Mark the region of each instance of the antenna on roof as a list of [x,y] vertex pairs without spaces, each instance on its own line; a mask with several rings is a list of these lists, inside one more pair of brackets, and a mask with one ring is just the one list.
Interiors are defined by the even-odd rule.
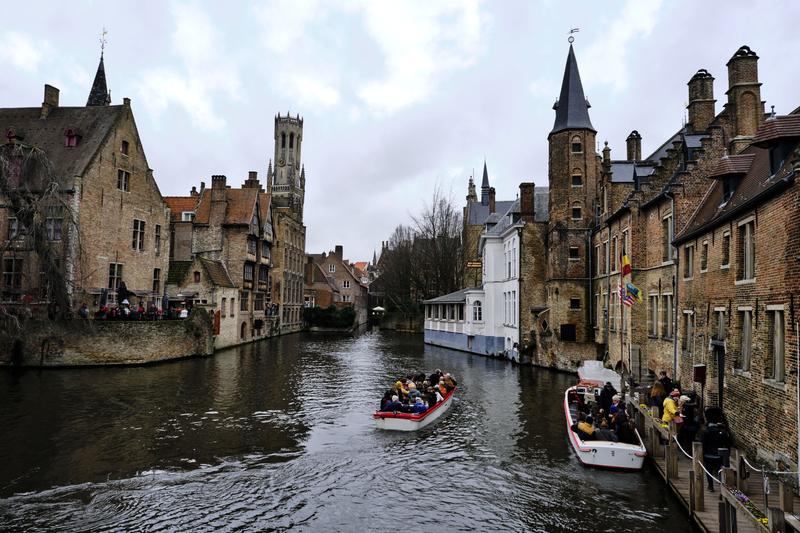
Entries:
[[101,58],[103,57],[105,45],[107,44],[106,34],[108,33],[105,27],[103,27],[102,30],[100,39],[101,47]]
[[574,37],[571,35],[580,31],[580,28],[573,28],[568,32],[569,38],[568,36],[568,41],[571,45],[574,41]]

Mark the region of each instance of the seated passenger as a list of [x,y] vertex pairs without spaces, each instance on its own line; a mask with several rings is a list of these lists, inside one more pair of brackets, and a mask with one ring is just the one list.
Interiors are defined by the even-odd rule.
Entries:
[[404,412],[404,406],[399,400],[398,395],[393,395],[388,403],[383,407],[382,411],[387,412]]
[[440,393],[444,396],[448,393],[445,383],[443,379],[442,378],[439,382],[438,387],[437,387]]
[[393,394],[391,390],[387,390],[384,394],[383,398],[381,400],[380,405],[380,409],[381,411],[385,410],[386,405],[392,401],[392,398]]
[[426,392],[424,398],[427,403],[429,407],[431,407],[438,403],[439,400],[436,393],[432,387],[427,387]]
[[405,387],[402,380],[398,379],[396,383],[395,384],[395,388],[397,389],[399,397],[402,398],[407,398],[408,394],[408,390]]
[[415,414],[419,414],[425,412],[428,408],[421,397],[417,397],[415,402],[411,408],[411,412]]
[[455,379],[453,378],[451,374],[447,373],[444,376],[444,382],[446,387],[448,391],[452,390],[456,387],[457,383]]
[[577,424],[577,429],[588,437],[582,440],[590,440],[595,439],[595,429],[593,423],[593,418],[589,416],[584,417],[579,415],[579,421]]
[[430,384],[438,384],[439,381],[442,375],[442,374],[441,370],[437,369],[430,375],[429,380]]
[[601,429],[596,429],[593,435],[593,440],[601,440],[606,441],[617,442],[618,438],[616,434],[612,430],[604,428],[599,428]]
[[422,394],[417,388],[415,384],[412,381],[408,386],[408,396],[411,401],[413,401],[421,396]]

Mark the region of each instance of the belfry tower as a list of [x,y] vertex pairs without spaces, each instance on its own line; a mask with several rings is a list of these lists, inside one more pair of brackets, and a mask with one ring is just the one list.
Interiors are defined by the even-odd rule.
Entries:
[[268,177],[268,182],[274,205],[278,207],[289,207],[298,221],[302,221],[305,186],[305,174],[301,159],[303,120],[299,114],[292,118],[287,112],[286,116],[276,115],[274,125],[274,170]]

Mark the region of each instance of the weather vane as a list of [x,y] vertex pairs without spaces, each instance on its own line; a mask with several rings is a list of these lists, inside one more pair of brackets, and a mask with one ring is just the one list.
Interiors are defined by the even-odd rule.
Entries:
[[104,52],[104,48],[107,43],[106,34],[107,36],[107,31],[104,26],[101,33],[100,44],[101,42],[101,56],[102,56]]
[[571,45],[574,41],[574,37],[571,35],[580,31],[580,28],[573,28],[567,33],[569,34],[568,41]]

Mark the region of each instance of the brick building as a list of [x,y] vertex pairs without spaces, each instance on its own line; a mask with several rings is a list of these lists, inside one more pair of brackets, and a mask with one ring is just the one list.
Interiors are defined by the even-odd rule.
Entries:
[[[368,299],[367,286],[361,283],[360,277],[351,263],[343,257],[343,249],[342,245],[336,245],[333,252],[307,255],[309,261],[318,266],[324,274],[327,283],[331,284],[336,290],[332,291],[333,304],[339,306],[352,306],[356,312],[358,325],[367,323],[368,316]],[[305,279],[306,290],[320,279],[318,274],[314,274],[316,270],[308,267],[305,269],[312,276]],[[324,307],[326,296],[323,297],[314,304],[320,307]]]
[[298,116],[292,117],[288,114],[284,117],[279,114],[275,118],[274,141],[274,172],[270,161],[268,172],[268,190],[271,194],[275,228],[275,247],[273,255],[273,274],[271,286],[274,304],[278,304],[281,334],[298,331],[303,327],[302,309],[304,298],[305,243],[306,229],[303,223],[303,215],[305,188],[305,171],[301,161],[301,152],[303,136],[303,119]]
[[[42,273],[41,249],[34,252],[35,237],[24,216],[14,211],[13,193],[23,187],[40,195],[43,187],[55,184],[58,192],[46,207],[46,237],[59,269],[65,280],[71,308],[85,302],[95,308],[104,297],[111,304],[116,303],[116,290],[123,281],[142,303],[160,305],[169,261],[169,212],[149,167],[128,97],[119,105],[112,105],[107,87],[102,54],[86,106],[60,106],[58,88],[45,84],[44,99],[40,107],[10,108],[0,109],[0,128],[5,134],[4,153],[11,155],[11,164],[0,214],[0,233],[4,242],[2,264],[3,270],[1,300],[6,301],[46,302],[48,298],[47,284],[53,278]],[[34,180],[26,171],[29,162],[38,159],[43,170]]]

